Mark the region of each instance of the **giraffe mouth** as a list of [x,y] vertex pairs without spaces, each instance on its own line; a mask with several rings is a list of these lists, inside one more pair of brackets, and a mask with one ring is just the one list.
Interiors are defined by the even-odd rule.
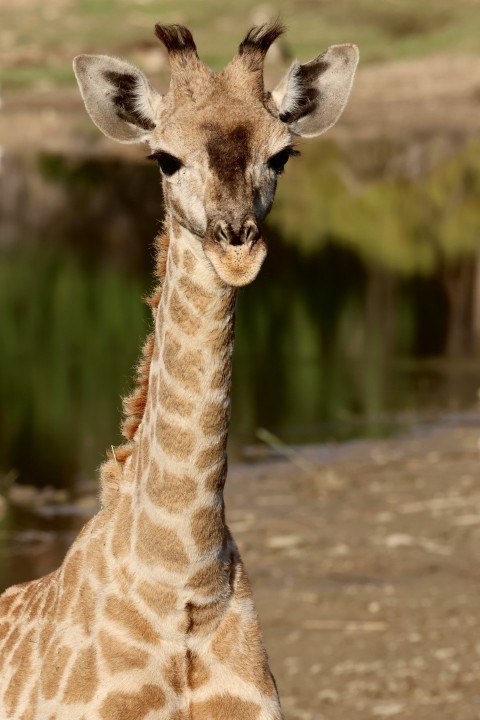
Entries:
[[238,287],[246,285],[253,281],[258,273],[266,256],[267,248],[264,238],[260,236],[252,243],[223,245],[208,235],[203,242],[204,252],[221,280],[228,285]]

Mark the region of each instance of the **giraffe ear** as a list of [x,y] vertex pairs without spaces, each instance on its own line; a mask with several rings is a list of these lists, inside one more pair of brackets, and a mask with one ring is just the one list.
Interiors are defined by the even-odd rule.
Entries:
[[101,55],[79,55],[74,59],[73,66],[76,78],[87,110],[94,123],[108,137],[123,143],[132,143],[147,141],[156,125],[157,112],[161,103],[161,95],[152,88],[144,74],[137,67],[118,59]]
[[359,57],[359,50],[354,44],[332,45],[328,50],[309,62],[302,64],[294,61],[287,74],[271,94],[278,108],[280,119],[287,123],[294,134],[306,137],[316,137],[335,124],[342,112],[349,97]]

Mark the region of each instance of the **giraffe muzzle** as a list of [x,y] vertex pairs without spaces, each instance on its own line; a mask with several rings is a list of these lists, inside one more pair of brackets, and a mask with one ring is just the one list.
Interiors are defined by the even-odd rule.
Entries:
[[240,246],[245,245],[250,250],[260,237],[260,232],[255,221],[249,218],[241,224],[238,231],[229,223],[223,220],[216,221],[213,228],[213,237],[222,247],[225,251],[230,246]]
[[228,285],[237,287],[248,284],[256,277],[266,255],[266,245],[255,221],[250,218],[241,223],[238,229],[223,220],[217,220],[211,226],[210,231],[204,236],[203,247],[206,255],[212,264],[220,279]]

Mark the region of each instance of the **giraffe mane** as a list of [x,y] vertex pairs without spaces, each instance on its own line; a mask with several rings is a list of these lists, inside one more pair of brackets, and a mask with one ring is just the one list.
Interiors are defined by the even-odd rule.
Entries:
[[[102,507],[109,504],[118,496],[125,461],[131,456],[133,449],[133,440],[144,416],[148,394],[150,370],[154,345],[155,333],[153,329],[148,335],[142,348],[140,360],[137,366],[135,374],[135,385],[130,394],[123,398],[123,407],[124,417],[121,427],[121,431],[125,441],[120,445],[107,452],[107,460],[101,465],[100,472],[101,496]],[[161,298],[166,269],[169,240],[168,232],[164,231],[155,238],[156,265],[154,274],[157,279],[157,283],[153,291],[145,300],[151,309],[154,318]]]

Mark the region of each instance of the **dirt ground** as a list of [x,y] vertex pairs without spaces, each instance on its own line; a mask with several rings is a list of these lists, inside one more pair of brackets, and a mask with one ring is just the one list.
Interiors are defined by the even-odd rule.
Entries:
[[[309,464],[308,473],[286,460],[232,466],[228,480],[226,496],[228,520],[249,571],[272,665],[288,720],[371,720],[394,717],[398,720],[480,720],[480,427],[472,425],[426,432],[390,441],[361,442],[306,449],[294,460]],[[16,528],[10,528],[10,542],[0,544],[0,567],[9,561],[8,581],[12,582],[43,574],[57,565],[74,535],[66,527],[73,508],[85,518],[94,511],[95,501],[91,486],[88,494],[72,502],[64,497],[42,497],[34,517],[28,491],[14,491]]]
[[278,683],[287,719],[295,720],[362,720],[393,717],[402,720],[477,720],[480,716],[480,478],[480,429],[459,428],[426,433],[411,439],[359,443],[305,453],[322,467],[315,479],[283,462],[250,469],[235,467],[230,476],[227,497],[230,523],[249,570],[272,664]]

